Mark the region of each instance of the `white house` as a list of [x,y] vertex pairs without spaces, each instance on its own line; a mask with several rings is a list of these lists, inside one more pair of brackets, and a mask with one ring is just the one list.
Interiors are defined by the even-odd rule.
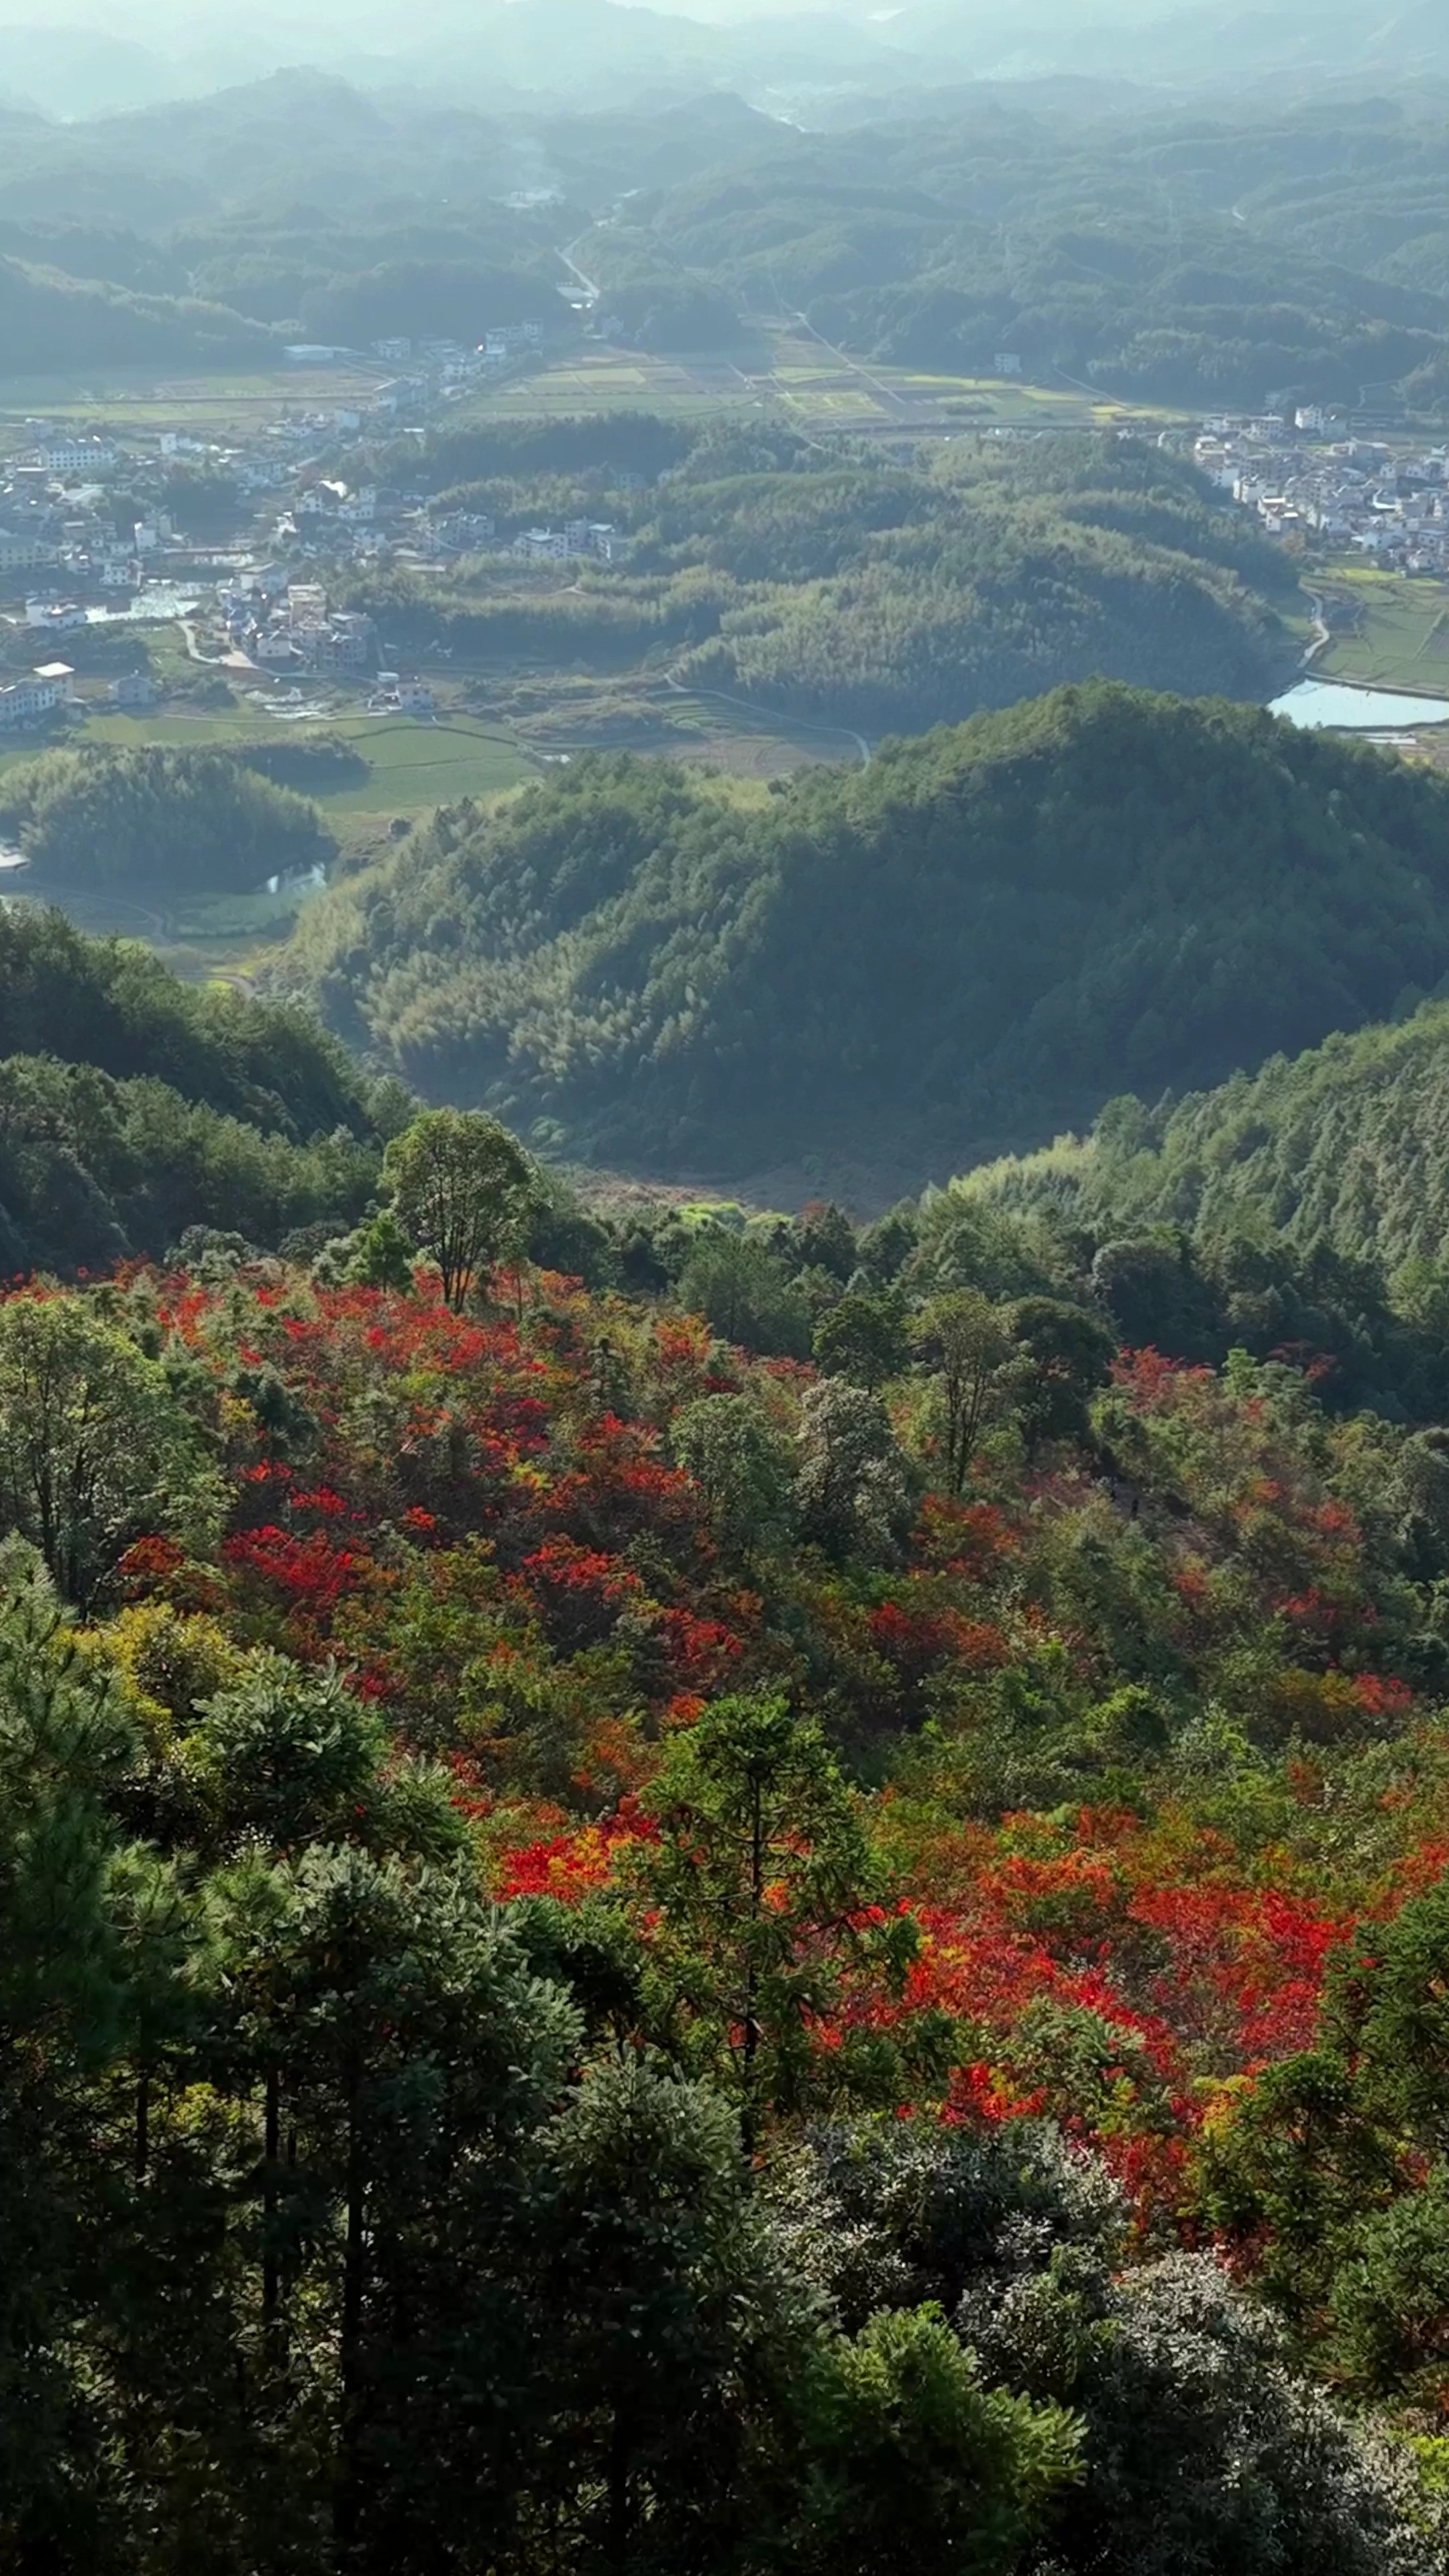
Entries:
[[57,603],[37,598],[27,598],[25,605],[26,623],[29,628],[50,632],[74,631],[87,625],[86,611],[74,602]]
[[513,542],[512,552],[518,557],[537,560],[565,560],[570,552],[569,540],[566,532],[547,529],[532,529],[519,535]]
[[54,712],[63,702],[60,683],[37,674],[32,677],[0,688],[0,727],[9,728]]
[[109,683],[107,695],[111,703],[122,708],[147,708],[155,704],[158,692],[155,683],[146,672],[135,672],[122,675]]

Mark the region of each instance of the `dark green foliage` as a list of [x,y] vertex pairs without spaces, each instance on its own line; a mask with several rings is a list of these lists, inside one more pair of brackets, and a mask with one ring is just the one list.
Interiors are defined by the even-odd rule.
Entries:
[[97,365],[187,364],[204,368],[241,368],[270,360],[275,348],[265,331],[222,305],[191,298],[142,294],[11,258],[0,258],[0,365],[6,373],[20,375],[93,369]]
[[1008,353],[1028,379],[1060,391],[1064,382],[1146,402],[1259,410],[1266,402],[1383,400],[1400,387],[1413,398],[1438,400],[1448,314],[1440,243],[1445,229],[1443,122],[1379,99],[1336,113],[1319,101],[1267,115],[1170,123],[1140,102],[1131,118],[1107,113],[1093,83],[1073,103],[1062,88],[1004,102],[996,83],[891,121],[795,137],[725,171],[710,170],[647,201],[628,226],[600,228],[584,249],[605,275],[664,286],[702,278],[759,312],[801,314],[828,341],[886,362],[990,378]]
[[551,2322],[545,2363],[553,2412],[544,2479],[559,2490],[587,2568],[657,2570],[729,2568],[736,2561],[754,2483],[750,2415],[763,2405],[789,2413],[791,2371],[810,2361],[813,2320],[749,2196],[737,2121],[723,2100],[632,2049],[596,2067],[543,2139],[545,2179],[536,2247],[538,2311]]
[[737,2110],[748,2150],[759,2141],[768,2104],[798,2109],[820,2099],[897,2100],[903,2052],[886,2033],[851,2030],[829,2056],[812,2050],[811,2031],[835,2012],[846,1975],[867,1970],[898,1994],[916,1946],[915,1927],[876,1902],[885,1887],[843,1776],[818,1724],[796,1717],[783,1698],[741,1695],[719,1700],[670,1741],[647,1801],[659,1834],[637,1854],[636,1883],[640,1900],[660,1921],[645,1967],[645,1994],[655,2022],[678,2058],[702,2072]]
[[[859,446],[823,446],[770,423],[671,431],[621,415],[606,421],[442,433],[421,458],[422,476],[448,506],[487,510],[504,532],[602,510],[633,533],[629,563],[508,579],[492,559],[460,566],[446,582],[395,568],[357,580],[349,594],[409,650],[430,650],[439,638],[470,658],[539,660],[606,671],[669,649],[677,679],[773,706],[819,726],[910,731],[1101,674],[1136,684],[1264,700],[1298,659],[1280,613],[1296,596],[1295,569],[1186,461],[1144,444],[1092,437],[1014,445],[966,437],[900,465]],[[610,489],[619,466],[658,480],[645,494]],[[399,454],[395,469],[412,479],[420,460]]]
[[338,736],[310,732],[305,736],[245,745],[230,755],[244,768],[300,795],[323,793],[365,782],[370,766],[354,742]]
[[452,338],[476,345],[487,327],[552,318],[557,306],[550,281],[541,276],[529,276],[464,259],[397,259],[358,274],[338,276],[305,292],[299,313],[306,340],[355,347],[389,336]]
[[543,1114],[600,1154],[629,1155],[659,1170],[736,1169],[833,1148],[930,1169],[1085,1120],[1129,1077],[1151,1092],[1207,1080],[1389,1009],[1410,975],[1430,980],[1449,966],[1449,790],[1436,778],[1227,706],[1181,705],[1099,685],[884,751],[864,774],[811,774],[750,809],[659,765],[593,759],[493,816],[445,815],[379,868],[323,899],[299,952],[331,1017],[425,1087],[487,1102],[525,1124]]
[[384,1169],[402,1236],[438,1264],[445,1299],[458,1306],[470,1290],[486,1297],[491,1269],[511,1255],[517,1259],[526,1249],[537,1190],[531,1160],[498,1122],[480,1112],[426,1111],[388,1145]]
[[162,1531],[201,1547],[216,1534],[222,1501],[197,1428],[189,1419],[160,1361],[142,1352],[123,1328],[75,1300],[26,1295],[0,1305],[0,1514],[7,1530],[33,1545],[62,1596],[86,1608],[104,1588],[131,1542]]
[[129,1251],[167,1252],[193,1226],[238,1230],[254,1245],[273,1246],[301,1226],[357,1214],[378,1182],[378,1143],[344,1129],[295,1138],[285,1118],[263,1106],[259,1118],[225,1114],[149,1076],[116,1081],[86,1065],[65,1065],[45,1057],[0,1058],[0,1262],[11,1274],[36,1268],[100,1270]]
[[806,1358],[812,1333],[807,1305],[765,1243],[712,1226],[703,1231],[680,1276],[677,1295],[687,1308],[703,1314],[722,1339],[756,1352]]
[[1164,1300],[1192,1294],[1169,1282],[1170,1236],[1150,1262],[1129,1246],[1174,1226],[1210,1245],[1237,1236],[1269,1255],[1275,1238],[1306,1254],[1321,1247],[1349,1262],[1377,1261],[1391,1274],[1406,1264],[1405,1297],[1427,1311],[1449,1216],[1449,1012],[1437,1000],[1388,1025],[1337,1034],[1291,1061],[1278,1053],[1255,1074],[1239,1073],[1215,1090],[1152,1109],[1129,1097],[1110,1102],[1086,1142],[1001,1168],[991,1176],[988,1197],[1005,1208],[1060,1212],[1073,1222],[1113,1229],[1123,1248],[1100,1255],[1126,1305],[1143,1319]]
[[974,2576],[1009,2576],[1078,2473],[1079,2428],[1066,2412],[983,2386],[978,2367],[936,2308],[885,2311],[870,2320],[854,2343],[834,2343],[820,2355],[806,2391],[810,2478],[790,2552],[792,2565],[831,2576],[917,2576],[959,2565],[964,2544]]
[[1434,2565],[1435,2542],[1418,2524],[1412,2479],[1378,2436],[1355,2430],[1294,2376],[1277,2330],[1205,2254],[1121,2269],[1126,2212],[1102,2169],[1045,2129],[929,2130],[922,2125],[821,2129],[769,2181],[796,2259],[826,2290],[843,2325],[859,2334],[884,2309],[915,2335],[923,2299],[947,2316],[990,2383],[1071,2412],[1081,2445],[1079,2482],[1062,2496],[1034,2568],[1080,2576],[1159,2576],[1176,2563],[1202,2576],[1314,2576],[1332,2564],[1365,2576],[1380,2567],[1411,2576]]
[[711,1534],[726,1556],[749,1561],[780,1546],[793,1522],[792,1473],[794,1462],[781,1434],[749,1396],[719,1393],[702,1398],[679,1414],[674,1430],[674,1452],[699,1492]]
[[825,1374],[844,1377],[872,1392],[898,1373],[906,1360],[907,1340],[903,1305],[896,1295],[866,1290],[848,1292],[820,1319],[813,1336],[813,1358]]
[[[621,410],[588,417],[560,416],[517,420],[503,419],[462,429],[445,427],[430,436],[423,460],[431,485],[441,492],[452,486],[502,479],[529,482],[546,475],[576,475],[598,469],[626,469],[651,481],[666,469],[680,467],[695,443],[694,432],[648,412]],[[420,466],[414,441],[383,459],[416,477]]]
[[1407,1903],[1392,1922],[1360,1934],[1332,1963],[1320,2046],[1277,2065],[1210,2135],[1204,2152],[1205,2208],[1233,2236],[1252,2233],[1257,2243],[1265,2288],[1297,2328],[1324,2332],[1337,2374],[1360,2393],[1435,2403],[1446,2363],[1444,2216],[1449,2197],[1449,2024],[1445,2004],[1445,1970],[1449,1955],[1449,1896],[1442,1884]]
[[198,1102],[296,1138],[341,1126],[360,1139],[375,1131],[368,1086],[344,1051],[302,1010],[184,984],[135,943],[86,939],[59,913],[26,910],[0,914],[0,1047],[6,1055],[51,1055],[67,1064],[92,1066],[119,1079],[143,1076],[168,1083]]
[[299,1226],[356,1219],[378,1181],[383,1123],[395,1123],[387,1107],[304,1011],[181,984],[139,946],[83,939],[60,914],[26,910],[0,918],[0,1269],[100,1270],[126,1252],[164,1253],[195,1225],[238,1230],[254,1244],[274,1245]]
[[3,813],[41,881],[83,887],[164,887],[192,893],[251,892],[269,878],[308,875],[336,855],[315,808],[256,772],[262,764],[235,760],[223,752],[146,748],[57,751],[8,774],[3,787]]
[[1056,1238],[1058,1262],[1082,1278],[1124,1342],[1218,1363],[1233,1344],[1307,1364],[1332,1400],[1438,1417],[1449,1398],[1443,1363],[1449,1300],[1442,1250],[1449,1218],[1444,1182],[1449,1125],[1449,1015],[1437,1000],[1398,1021],[1335,1037],[1292,1060],[1277,1055],[1255,1075],[1237,1074],[1218,1089],[1150,1109],[1131,1096],[1109,1102],[1086,1139],[996,1166],[950,1196],[977,1228]]

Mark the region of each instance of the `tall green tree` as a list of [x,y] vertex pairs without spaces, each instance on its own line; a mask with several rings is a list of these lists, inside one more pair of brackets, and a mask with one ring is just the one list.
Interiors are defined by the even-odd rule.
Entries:
[[812,1351],[818,1366],[829,1375],[842,1377],[872,1393],[901,1371],[909,1355],[904,1304],[897,1292],[853,1288],[817,1322]]
[[804,2500],[790,2539],[790,2564],[829,2576],[1015,2576],[1026,2548],[1079,2471],[1080,2428],[1066,2410],[984,2385],[975,2360],[952,2333],[938,2307],[878,2313],[854,2340],[834,2339],[822,2347],[804,2389],[810,2460]]
[[162,1364],[144,1355],[126,1333],[75,1298],[28,1291],[0,1303],[0,1513],[9,1527],[35,1542],[60,1592],[83,1609],[91,1603],[132,1541],[143,1534],[169,1533],[204,1547],[219,1518],[220,1489],[191,1418],[173,1392]]
[[720,1700],[670,1741],[647,1803],[658,1824],[658,1842],[641,1845],[636,1865],[638,1893],[651,1917],[645,1988],[657,2022],[685,2063],[707,2076],[737,2108],[747,2151],[756,2147],[767,2117],[839,2095],[889,2098],[901,2066],[891,2043],[840,2021],[844,1990],[855,1971],[888,1992],[902,1982],[915,1948],[914,1925],[883,1904],[884,1879],[859,1811],[817,1724],[799,1717],[779,1697],[737,1696]]
[[787,2418],[791,2384],[810,2359],[820,2320],[817,2300],[786,2264],[748,2190],[735,2115],[718,2096],[631,2049],[590,2069],[543,2138],[537,2286],[549,2386],[549,2427],[536,2513],[540,2527],[557,2514],[563,2523],[562,2563],[608,2570],[725,2570],[739,2565],[742,2541],[758,2534],[764,2502],[755,2468],[772,2417]]
[[793,1521],[792,1460],[788,1443],[755,1400],[745,1395],[719,1394],[700,1399],[681,1413],[674,1427],[674,1452],[699,1489],[712,1534],[726,1554],[750,1558],[780,1546]]
[[425,1113],[388,1145],[384,1169],[393,1191],[393,1213],[405,1237],[437,1262],[447,1303],[460,1308],[468,1291],[497,1263],[522,1250],[538,1193],[533,1164],[520,1145],[497,1120],[477,1111],[436,1110]]
[[[527,2432],[537,2376],[526,2305],[528,2140],[555,2103],[579,2043],[579,2020],[562,1994],[533,1977],[518,1945],[482,1900],[470,1867],[413,1867],[352,1848],[312,1846],[291,1862],[244,1861],[216,1882],[213,1905],[229,2079],[256,2125],[259,2157],[240,2218],[254,2253],[240,2331],[263,2386],[282,2382],[294,2416],[289,2438],[303,2511],[326,2518],[339,2567],[436,2566],[478,2529],[503,2536],[528,2469]],[[317,2398],[328,2433],[317,2449]]]
[[915,1321],[912,1339],[934,1374],[941,1426],[941,1448],[948,1492],[960,1496],[978,1441],[989,1418],[992,1400],[1012,1345],[987,1297],[976,1289],[954,1289],[931,1299]]
[[111,1876],[125,1845],[111,1806],[133,1750],[132,1729],[104,1676],[79,1663],[48,1580],[29,1552],[10,1544],[5,1551],[0,1609],[0,2562],[18,2567],[106,2562],[99,2517],[105,2509],[104,2424],[98,2383],[83,2361],[88,2240],[98,2220],[96,2134],[100,2085],[123,2052],[128,2014],[126,1962],[112,1899]]

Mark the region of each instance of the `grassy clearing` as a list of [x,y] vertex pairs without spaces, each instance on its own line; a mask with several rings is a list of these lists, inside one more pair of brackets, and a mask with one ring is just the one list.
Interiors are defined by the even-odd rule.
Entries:
[[754,396],[726,358],[664,359],[640,353],[603,349],[572,354],[565,360],[485,388],[448,407],[444,420],[450,428],[488,419],[587,415],[624,409],[645,409],[669,417],[695,417],[747,407]]
[[[483,798],[508,789],[532,773],[531,764],[508,732],[477,717],[444,711],[434,723],[407,717],[328,714],[302,729],[304,738],[315,730],[352,744],[369,763],[368,778],[314,798],[328,817],[412,815],[467,796]],[[95,715],[75,738],[78,743],[236,749],[286,740],[289,727],[250,710]],[[0,753],[0,771],[36,756],[37,745]]]
[[467,715],[443,714],[432,725],[412,719],[363,719],[350,726],[344,721],[327,728],[355,744],[372,765],[368,781],[320,800],[324,811],[341,815],[412,814],[468,796],[481,799],[513,787],[532,772],[531,765],[509,736]]
[[1449,698],[1449,582],[1387,573],[1370,566],[1348,566],[1336,571],[1324,590],[1352,606],[1359,620],[1355,631],[1335,632],[1331,647],[1316,663],[1317,676],[1357,681]]

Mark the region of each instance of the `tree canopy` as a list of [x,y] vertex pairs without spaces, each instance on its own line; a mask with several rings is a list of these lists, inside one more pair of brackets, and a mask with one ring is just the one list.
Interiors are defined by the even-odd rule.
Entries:
[[1189,1089],[1391,1010],[1405,989],[1449,967],[1448,790],[1441,779],[1237,707],[1173,702],[1096,684],[882,751],[863,773],[808,773],[763,801],[728,795],[659,763],[595,757],[489,815],[456,811],[323,899],[304,923],[294,954],[335,1027],[374,1048],[422,1090],[472,1101],[594,1153],[660,1171],[746,1172],[834,1148],[908,1181],[1081,1125],[1124,1087]]

